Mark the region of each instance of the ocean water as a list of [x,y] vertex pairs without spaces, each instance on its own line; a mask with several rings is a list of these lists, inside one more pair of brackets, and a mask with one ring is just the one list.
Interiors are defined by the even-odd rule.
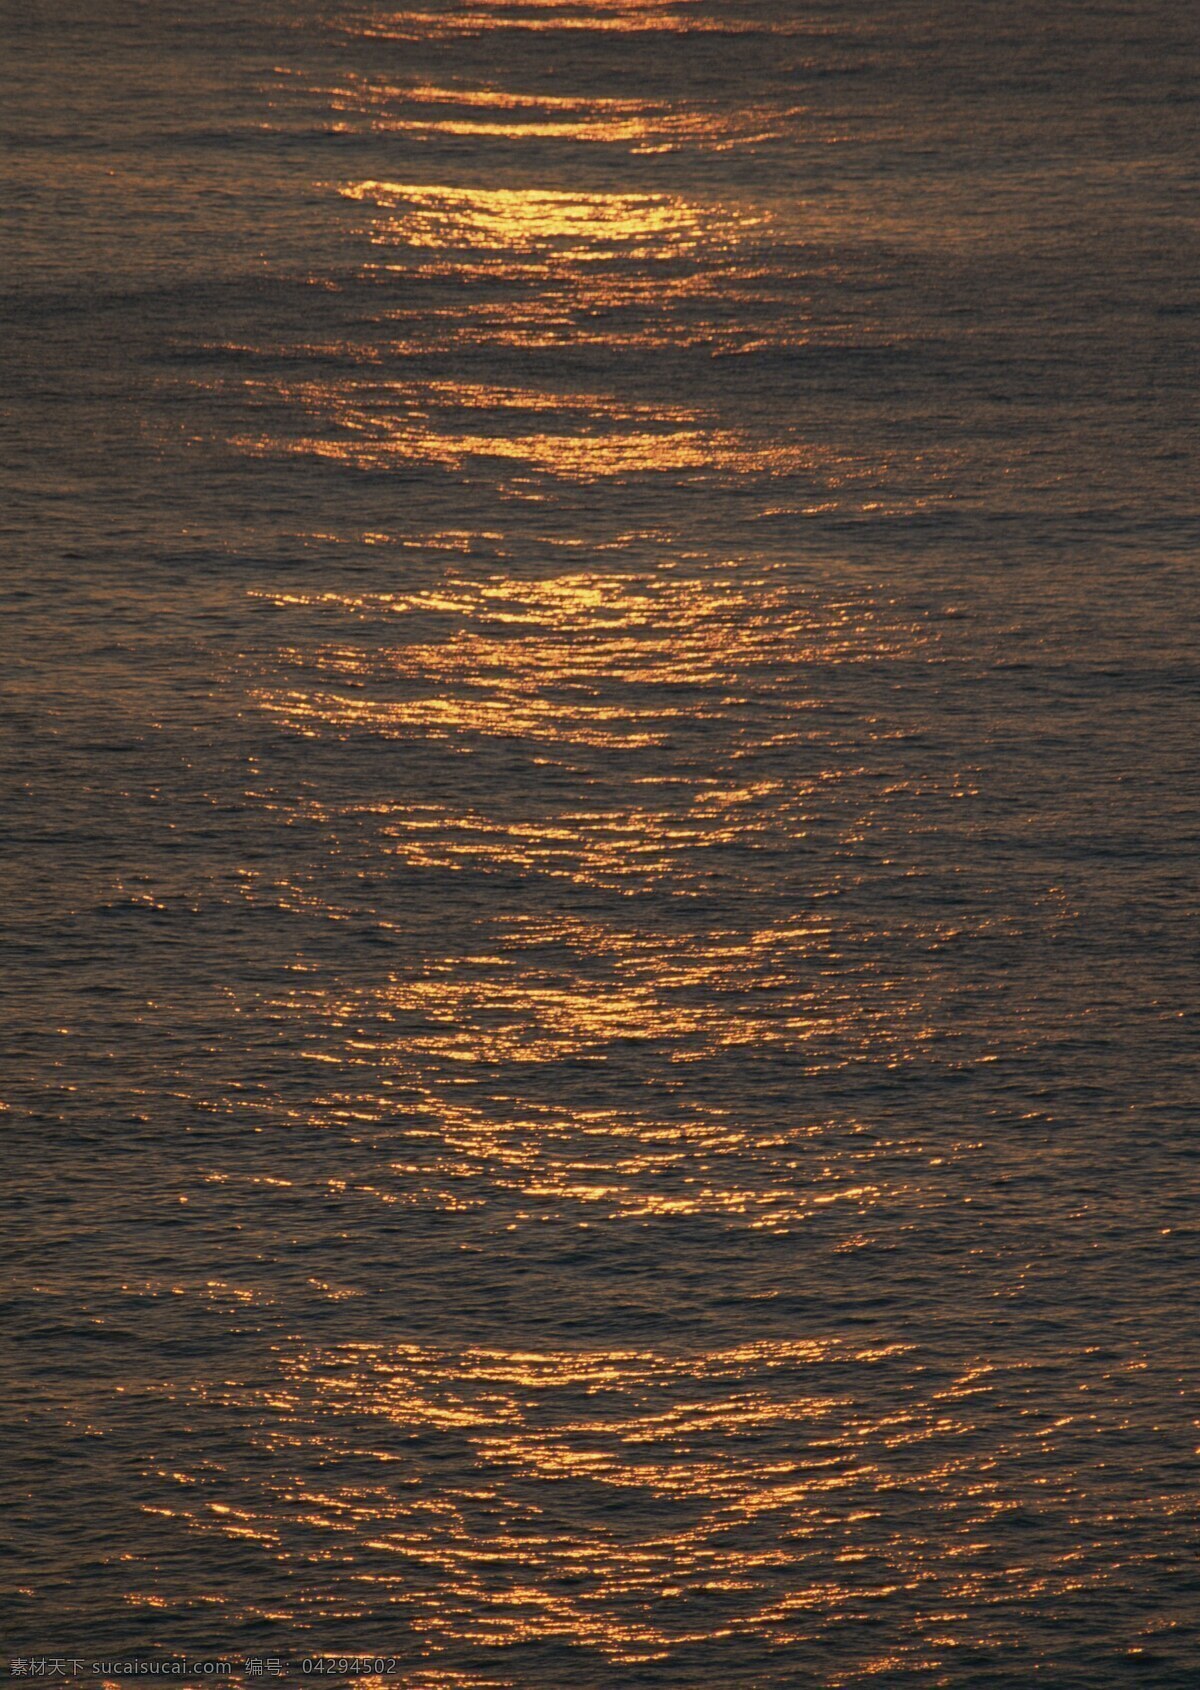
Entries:
[[295,1684],[312,1656],[382,1657],[358,1682],[440,1690],[1193,1687],[1200,1679],[1196,1522],[1195,752],[1196,16],[1180,4],[953,0],[481,0],[14,3],[5,9],[6,715],[7,1328],[6,1655],[141,1659],[280,1657]]

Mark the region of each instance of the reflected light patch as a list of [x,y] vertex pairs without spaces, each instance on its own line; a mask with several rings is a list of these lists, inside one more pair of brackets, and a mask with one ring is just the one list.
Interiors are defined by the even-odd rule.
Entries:
[[748,105],[732,112],[728,107],[682,101],[573,97],[515,92],[494,87],[388,83],[363,77],[347,79],[342,85],[317,90],[340,117],[339,129],[409,134],[428,139],[438,136],[473,136],[521,141],[544,140],[626,146],[634,153],[666,152],[684,145],[712,153],[781,139],[804,114],[803,108],[778,105]]
[[722,235],[750,229],[763,221],[763,213],[704,206],[678,195],[564,192],[555,190],[436,186],[365,180],[343,187],[344,197],[403,214],[380,229],[415,248],[491,250],[523,255],[565,249],[576,262],[661,256],[692,250],[702,237],[707,245]]
[[699,0],[494,0],[491,5],[462,0],[441,11],[411,10],[364,12],[342,21],[340,28],[362,37],[401,40],[436,40],[478,36],[504,30],[536,33],[580,31],[625,34],[674,34],[714,32],[724,34],[792,34],[798,27],[785,19],[715,18],[699,9]]

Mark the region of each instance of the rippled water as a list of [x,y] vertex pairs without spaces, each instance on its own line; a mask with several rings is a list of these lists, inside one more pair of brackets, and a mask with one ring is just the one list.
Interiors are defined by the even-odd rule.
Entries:
[[63,3],[12,9],[6,79],[12,497],[4,520],[10,696],[6,1123],[12,1205],[11,1652],[391,1656],[413,1687],[1194,1686],[1200,1669],[1195,1522],[1194,752],[1195,20],[1167,4],[781,4],[774,0],[472,0],[407,11],[369,4]]

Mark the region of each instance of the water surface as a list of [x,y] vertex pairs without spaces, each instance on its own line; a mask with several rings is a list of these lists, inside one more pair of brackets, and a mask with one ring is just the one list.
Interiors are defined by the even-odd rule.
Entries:
[[783,4],[776,0],[473,0],[429,5],[64,2],[10,10],[7,339],[14,481],[6,519],[10,1204],[12,1654],[384,1654],[429,1689],[1193,1686],[1200,1666],[1195,1540],[1194,743],[1195,21],[1167,4]]

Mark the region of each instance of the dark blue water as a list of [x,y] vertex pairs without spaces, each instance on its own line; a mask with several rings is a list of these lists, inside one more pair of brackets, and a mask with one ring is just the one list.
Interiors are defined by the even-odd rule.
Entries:
[[472,0],[403,13],[365,4],[59,3],[7,7],[5,680],[8,1305],[9,1657],[250,1659],[379,1654],[423,1690],[1192,1687],[1200,1673],[1196,1544],[1195,742],[1196,20],[1171,4],[795,6],[756,0]]

